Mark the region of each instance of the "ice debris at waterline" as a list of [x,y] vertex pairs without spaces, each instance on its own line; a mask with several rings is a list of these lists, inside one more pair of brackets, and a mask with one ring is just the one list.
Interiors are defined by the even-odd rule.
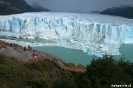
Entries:
[[[42,39],[54,41],[56,43],[46,43],[40,45],[43,45],[60,46],[68,48],[79,49],[84,51],[82,52],[88,52],[89,55],[95,55],[100,56],[106,53],[107,54],[112,55],[116,55],[120,54],[119,49],[120,45],[126,43],[133,43],[133,19],[128,19],[124,18],[107,16],[101,15],[84,14],[68,13],[62,13],[44,12],[41,12],[37,13],[30,13],[18,14],[6,16],[0,16],[0,36],[7,37],[11,37],[33,39]],[[36,44],[31,43],[31,46]],[[38,45],[40,44],[39,42]]]

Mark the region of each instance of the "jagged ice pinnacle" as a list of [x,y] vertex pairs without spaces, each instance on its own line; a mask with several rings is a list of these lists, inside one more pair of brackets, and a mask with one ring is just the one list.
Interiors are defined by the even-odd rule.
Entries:
[[66,13],[60,13],[44,12],[41,12],[37,13],[30,13],[18,14],[6,16],[0,16],[0,36],[12,37],[28,39],[42,39],[54,41],[54,43],[50,43],[46,44],[44,42],[44,45],[56,45],[69,48],[78,49],[83,50],[83,52],[88,52],[89,55],[95,55],[100,56],[106,53],[110,55],[116,55],[120,54],[119,52],[119,48],[121,44],[129,43],[133,43],[133,20],[124,18],[107,16],[102,15],[90,14],[86,14]]

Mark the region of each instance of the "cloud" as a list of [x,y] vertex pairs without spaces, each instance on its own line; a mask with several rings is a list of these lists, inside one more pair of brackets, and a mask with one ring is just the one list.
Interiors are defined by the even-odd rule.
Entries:
[[133,0],[24,0],[26,1],[30,4],[33,2],[35,2],[39,4],[44,7],[53,11],[66,12],[78,12],[89,13],[91,11],[99,11],[103,10],[107,8],[113,7],[121,5],[130,4],[132,3],[133,5]]

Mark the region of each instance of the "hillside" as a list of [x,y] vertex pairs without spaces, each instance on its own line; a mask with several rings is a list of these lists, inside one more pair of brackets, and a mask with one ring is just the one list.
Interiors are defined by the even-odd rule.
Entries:
[[0,0],[0,15],[6,15],[15,14],[27,12],[37,12],[39,11],[35,9],[24,1],[25,0]]
[[127,5],[126,6],[122,6],[110,8],[105,10],[100,13],[101,14],[111,15],[120,16],[127,18],[129,18],[133,19],[133,6]]
[[127,87],[131,87],[133,82],[133,63],[128,62],[121,58],[121,60],[117,61],[110,56],[104,56],[103,58],[95,59],[92,60],[90,65],[87,65],[87,72],[83,73],[73,73],[66,71],[62,70],[55,65],[51,63],[47,60],[42,60],[31,63],[22,63],[18,62],[12,58],[7,58],[4,55],[0,54],[0,88],[105,88],[116,87],[115,83],[116,84],[120,84],[125,88],[125,86]]
[[76,88],[75,85],[73,77],[70,77],[73,75],[69,72],[60,70],[60,69],[52,64],[48,63],[50,62],[46,60],[41,60],[37,62],[29,63],[22,63],[18,62],[12,58],[12,59],[7,58],[3,55],[0,53],[0,84],[0,88]]

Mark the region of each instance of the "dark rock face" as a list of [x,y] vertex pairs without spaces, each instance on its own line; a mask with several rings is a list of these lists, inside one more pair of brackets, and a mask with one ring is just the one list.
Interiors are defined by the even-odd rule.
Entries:
[[0,0],[0,15],[6,15],[15,14],[27,12],[38,12],[38,11],[28,4],[27,5],[26,1],[22,0]]
[[119,7],[115,7],[107,9],[101,12],[100,14],[112,15],[125,17],[128,18],[133,19],[133,6],[123,6]]

